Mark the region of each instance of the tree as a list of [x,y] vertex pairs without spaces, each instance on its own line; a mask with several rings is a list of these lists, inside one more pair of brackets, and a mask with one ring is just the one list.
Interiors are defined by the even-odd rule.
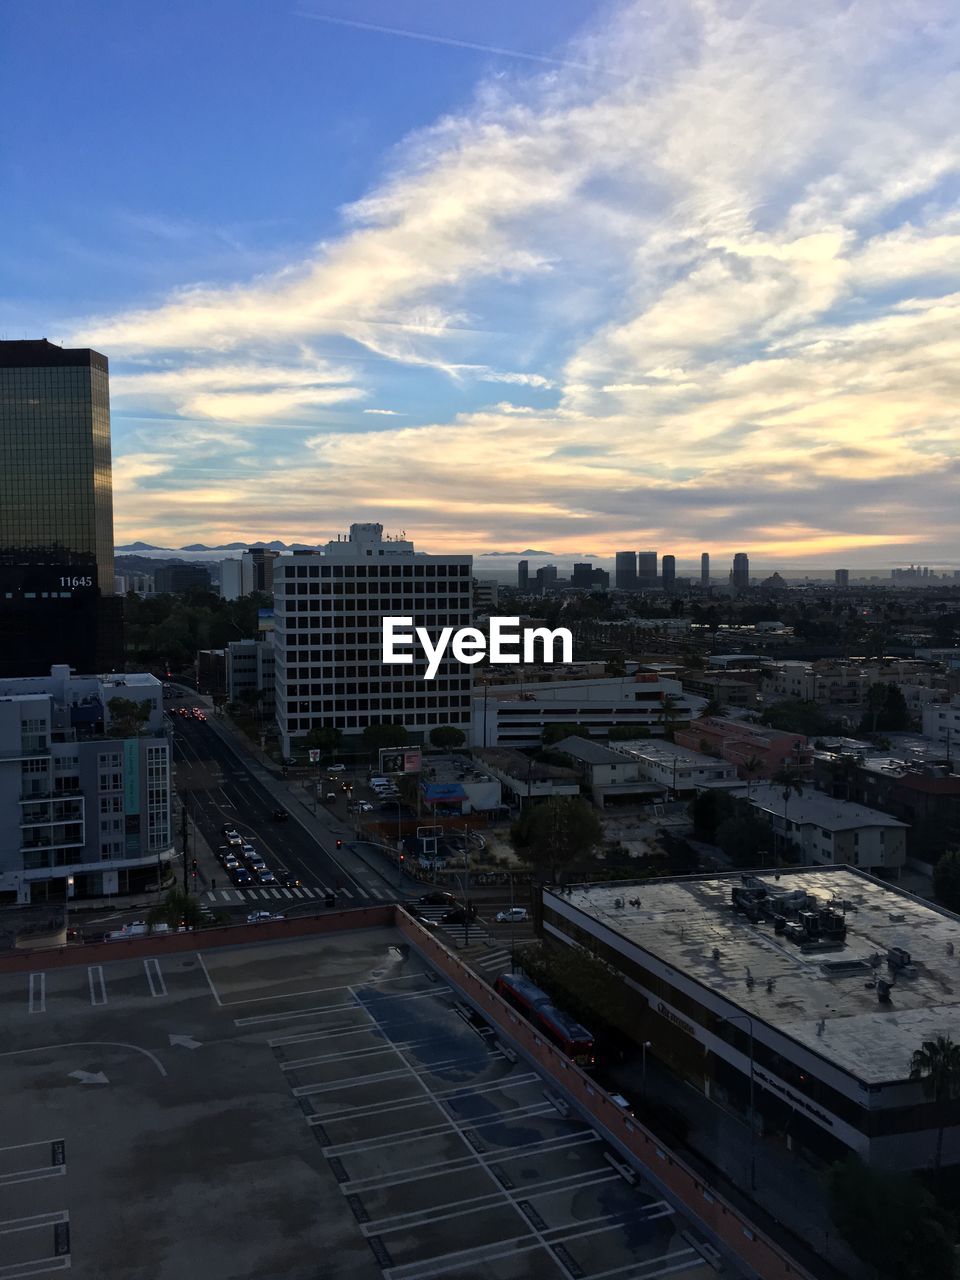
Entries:
[[149,721],[151,708],[151,704],[147,702],[139,702],[118,696],[108,700],[107,705],[110,716],[107,728],[110,733],[119,738],[137,737]]
[[763,759],[752,753],[741,765],[741,769],[747,780],[747,798],[750,799],[753,779],[762,772],[764,765]]
[[783,834],[784,848],[789,841],[788,828],[788,811],[789,801],[793,792],[802,797],[804,779],[802,774],[795,766],[787,764],[783,766],[772,775],[771,782],[781,788],[781,794],[783,801],[784,830]]
[[629,726],[614,726],[609,729],[608,736],[608,741],[623,741],[637,739],[645,739],[650,737],[650,733],[648,728],[640,726],[635,727]]
[[203,919],[198,898],[186,892],[181,888],[173,887],[167,893],[162,901],[152,908],[147,917],[148,924],[152,926],[163,923],[174,929],[184,926],[195,928],[202,924]]
[[955,1044],[949,1035],[939,1034],[934,1039],[926,1041],[912,1054],[909,1079],[922,1083],[924,1095],[935,1103],[939,1119],[935,1159],[935,1169],[941,1167],[943,1135],[946,1121],[945,1111],[949,1104],[960,1098],[960,1044]]
[[721,716],[723,712],[723,704],[719,698],[712,696],[707,701],[701,713],[703,718]]
[[682,705],[682,699],[676,695],[667,693],[663,695],[659,716],[659,722],[662,727],[663,737],[669,741],[673,741],[674,732],[679,722],[677,711]]
[[308,749],[319,749],[322,757],[333,755],[339,747],[342,735],[340,730],[336,727],[323,725],[316,725],[309,730],[303,740],[304,747]]
[[937,862],[933,871],[933,888],[937,900],[951,911],[960,912],[960,850],[955,849],[945,853]]
[[955,1280],[953,1228],[950,1216],[914,1176],[909,1174],[888,1172],[866,1166],[856,1156],[850,1156],[844,1163],[833,1167],[826,1176],[830,1214],[839,1231],[856,1254],[885,1280]]
[[719,826],[734,814],[734,800],[727,791],[717,790],[704,790],[690,802],[689,811],[696,833],[709,842],[715,842]]
[[430,731],[430,744],[440,750],[452,750],[463,746],[465,742],[464,732],[455,726],[438,726]]
[[818,704],[810,701],[786,699],[767,707],[760,716],[760,723],[781,731],[802,734],[808,737],[814,737],[838,732],[839,724],[830,718]]
[[860,733],[894,732],[909,729],[912,721],[903,693],[897,685],[878,683],[870,686],[867,692],[867,709],[861,720],[859,728]]
[[738,806],[737,810],[717,827],[715,841],[736,866],[747,867],[765,864],[772,837],[770,827],[753,813],[744,811],[744,807]]
[[382,723],[368,726],[363,730],[362,741],[364,749],[369,753],[373,754],[384,748],[406,746],[409,741],[409,734],[405,727],[401,724]]
[[552,881],[558,881],[560,869],[569,866],[590,854],[602,840],[602,826],[594,809],[581,796],[550,798],[542,803],[527,806],[511,832],[515,844],[523,856],[536,870],[542,878],[547,873]]

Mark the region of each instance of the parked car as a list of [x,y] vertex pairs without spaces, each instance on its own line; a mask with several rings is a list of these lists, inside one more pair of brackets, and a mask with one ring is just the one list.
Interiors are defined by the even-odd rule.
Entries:
[[332,774],[335,773],[343,773],[345,770],[345,765],[341,764],[334,764],[327,766],[327,772]]
[[456,901],[454,894],[446,891],[441,891],[437,890],[423,895],[419,899],[419,903],[425,905],[446,905]]
[[272,820],[278,822],[283,822],[288,820],[289,814],[286,809],[276,809],[272,811],[271,816]]
[[496,922],[500,923],[507,922],[522,922],[528,920],[528,914],[525,908],[519,907],[514,907],[497,913],[495,917]]
[[247,917],[247,923],[254,924],[286,919],[283,914],[276,914],[266,911],[256,911],[251,913]]

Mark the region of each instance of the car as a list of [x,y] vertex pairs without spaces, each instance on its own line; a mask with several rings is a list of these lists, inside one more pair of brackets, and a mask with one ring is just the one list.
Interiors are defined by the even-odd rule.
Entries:
[[258,875],[261,871],[265,870],[267,865],[264,859],[259,855],[253,855],[246,858],[246,865],[254,874]]
[[425,928],[432,929],[438,928],[438,921],[422,916],[418,915],[414,917],[415,922]]
[[528,914],[525,908],[519,907],[514,907],[497,913],[494,920],[498,923],[511,922],[521,922],[528,920]]
[[253,924],[262,923],[285,919],[286,917],[282,914],[276,914],[265,911],[254,911],[247,916],[247,924]]
[[[445,913],[442,918],[444,923],[466,923],[468,919],[467,911],[462,907],[458,907]],[[471,922],[477,919],[478,910],[475,904],[470,904],[469,913],[469,919]]]
[[231,870],[230,874],[233,884],[238,887],[247,887],[253,885],[253,878],[250,872],[245,868],[238,866]]
[[277,881],[281,886],[289,888],[297,888],[301,887],[301,880],[292,874],[286,867],[277,866],[274,873]]
[[235,854],[228,851],[222,859],[223,866],[228,871],[234,871],[240,868],[240,863]]
[[327,772],[332,774],[335,773],[343,773],[345,770],[345,765],[341,764],[334,764],[327,766]]
[[272,821],[283,822],[288,820],[289,814],[286,809],[276,809],[271,812]]
[[423,895],[419,899],[419,903],[425,905],[446,905],[456,901],[455,895],[451,892],[437,890]]
[[226,823],[221,828],[221,834],[227,838],[238,837],[239,834],[232,823]]
[[374,808],[373,804],[367,801],[360,800],[356,804],[357,812],[372,812]]
[[246,857],[253,855],[257,852],[253,846],[249,841],[243,841],[241,846],[243,855]]
[[273,871],[264,866],[256,868],[256,874],[258,883],[262,885],[276,885],[277,881]]
[[328,792],[326,795],[326,803],[335,803],[337,799],[337,794],[334,792]]

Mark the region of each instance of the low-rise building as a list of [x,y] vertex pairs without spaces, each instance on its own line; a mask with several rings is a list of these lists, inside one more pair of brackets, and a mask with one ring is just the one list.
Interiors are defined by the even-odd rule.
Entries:
[[481,747],[508,746],[523,747],[540,744],[545,729],[554,725],[576,726],[584,736],[606,737],[610,729],[628,727],[660,734],[690,721],[692,708],[683,697],[681,683],[650,673],[639,673],[634,676],[549,682],[530,687],[514,685],[487,686],[473,699],[472,744]]
[[823,865],[846,864],[873,871],[897,871],[905,864],[907,825],[887,813],[832,796],[812,788],[803,788],[799,794],[791,793],[784,800],[784,788],[777,785],[760,784],[751,791],[748,802],[769,824],[779,841],[798,847],[805,863]]
[[727,787],[733,790],[740,790],[736,766],[732,763],[665,740],[643,740],[635,742],[620,742],[616,746],[635,760],[642,776],[664,787],[675,797],[693,794],[705,787]]
[[769,778],[782,767],[792,766],[807,772],[812,766],[812,751],[804,735],[781,731],[743,721],[720,717],[703,717],[675,730],[674,740],[677,744],[729,761],[737,766],[739,777]]
[[960,744],[960,695],[956,695],[948,701],[927,703],[922,710],[923,735],[947,746]]
[[259,703],[262,714],[272,713],[274,708],[274,653],[272,633],[268,633],[265,639],[253,640],[242,640],[230,642],[225,653],[225,676],[227,697],[231,702],[244,700],[245,695],[261,695]]
[[553,749],[569,757],[579,771],[596,805],[601,809],[611,804],[634,804],[666,799],[665,786],[652,784],[642,772],[636,760],[622,750],[609,747],[598,741],[574,735],[561,740]]
[[579,886],[543,891],[543,929],[556,942],[585,948],[616,970],[637,1004],[636,1039],[686,1081],[723,1105],[754,1113],[759,1135],[823,1162],[841,1160],[852,1151],[872,1164],[905,1169],[931,1165],[943,1124],[943,1164],[960,1162],[960,1104],[936,1104],[910,1076],[912,1054],[923,1042],[957,1026],[960,1015],[960,918],[849,868],[780,870],[760,876],[729,875]]
[[143,891],[150,883],[155,885],[174,852],[170,808],[170,749],[162,718],[162,686],[155,677],[144,674],[77,676],[64,666],[52,668],[51,676],[0,681],[0,900],[21,903]]
[[500,782],[507,801],[521,806],[532,801],[580,795],[580,780],[577,771],[536,761],[519,751],[501,748],[475,750],[473,754],[484,770]]

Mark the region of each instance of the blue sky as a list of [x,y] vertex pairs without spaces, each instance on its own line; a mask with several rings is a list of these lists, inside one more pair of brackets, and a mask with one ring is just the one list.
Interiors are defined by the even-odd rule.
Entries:
[[354,519],[379,519],[430,549],[484,550],[546,545],[560,552],[654,545],[684,557],[748,548],[761,563],[863,565],[918,560],[959,565],[956,491],[960,257],[956,6],[934,0],[813,0],[797,11],[774,0],[658,0],[604,5],[541,0],[468,6],[427,0],[136,5],[132,3],[8,4],[0,20],[0,92],[9,128],[1,139],[2,332],[95,346],[111,357],[117,542],[328,538]]

